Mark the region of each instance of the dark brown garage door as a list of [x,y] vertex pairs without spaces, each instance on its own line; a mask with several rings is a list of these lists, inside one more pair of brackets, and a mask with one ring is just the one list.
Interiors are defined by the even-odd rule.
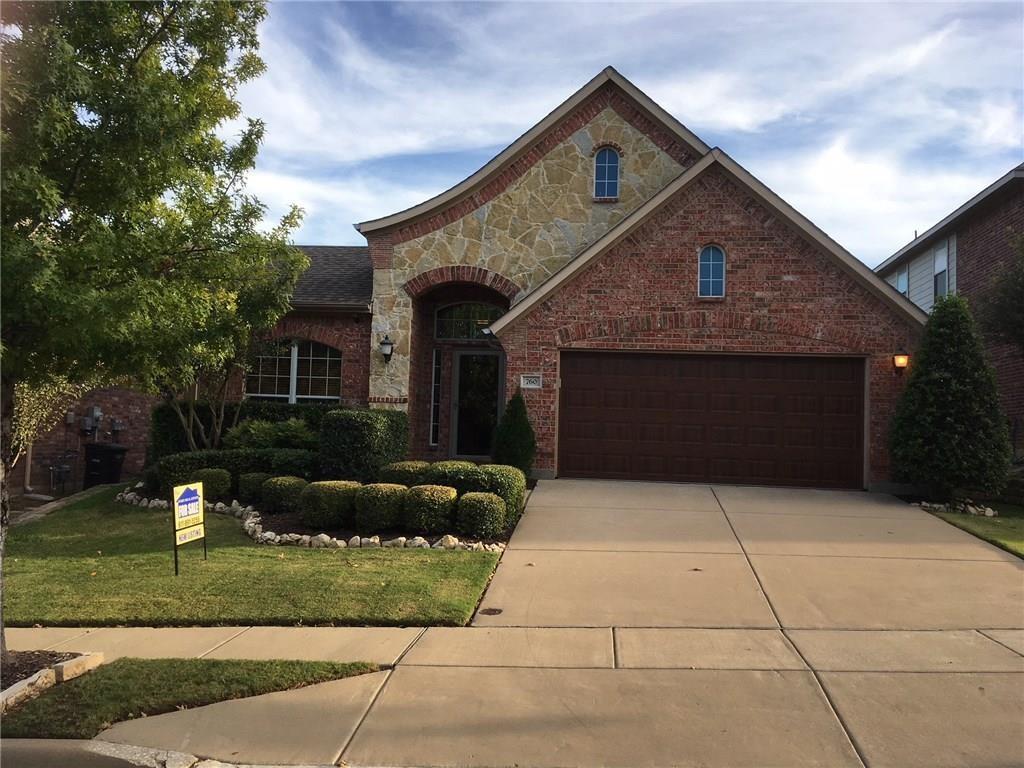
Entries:
[[558,471],[561,476],[854,488],[862,488],[864,380],[863,359],[855,358],[683,355],[601,352],[562,352]]

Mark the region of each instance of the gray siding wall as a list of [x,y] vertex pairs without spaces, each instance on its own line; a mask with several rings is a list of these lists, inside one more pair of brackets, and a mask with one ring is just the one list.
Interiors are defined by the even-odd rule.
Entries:
[[[908,298],[925,311],[929,311],[934,303],[934,257],[936,249],[943,242],[940,240],[925,251],[912,259],[909,263],[909,285]],[[948,253],[947,260],[948,284],[950,292],[956,292],[957,285],[956,280],[956,235],[948,237]],[[881,275],[889,284],[895,286],[898,268]]]

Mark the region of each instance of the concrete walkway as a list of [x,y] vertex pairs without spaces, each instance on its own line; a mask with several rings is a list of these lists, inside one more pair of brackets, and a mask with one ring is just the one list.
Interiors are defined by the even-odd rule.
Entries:
[[383,765],[658,766],[995,766],[1024,764],[1024,570],[1019,560],[889,496],[854,493],[559,480],[540,483],[470,628],[454,629],[273,628],[12,630],[11,645],[102,651],[111,655],[177,655],[213,658],[315,658],[376,661],[393,667],[373,675],[117,724],[99,738],[239,763]]

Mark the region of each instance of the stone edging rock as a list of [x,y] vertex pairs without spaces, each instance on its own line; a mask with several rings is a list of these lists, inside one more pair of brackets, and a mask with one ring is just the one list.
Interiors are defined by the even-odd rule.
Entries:
[[29,677],[17,682],[0,692],[0,712],[3,712],[55,685],[77,677],[102,664],[104,657],[101,652],[87,652],[40,670]]
[[915,504],[924,510],[932,512],[947,512],[979,516],[994,517],[998,516],[998,511],[981,504],[977,504],[969,499],[951,501],[945,504],[925,502],[923,501]]
[[[378,535],[366,537],[356,535],[348,539],[335,539],[324,533],[311,536],[292,533],[279,534],[264,529],[262,516],[253,506],[241,506],[237,499],[230,504],[206,502],[206,511],[218,514],[229,515],[241,520],[244,532],[256,543],[277,546],[298,546],[312,548],[401,548],[503,552],[506,546],[503,542],[485,543],[481,541],[462,540],[451,534],[435,537],[431,540],[421,536],[396,538],[382,541]],[[171,503],[162,499],[148,499],[130,488],[117,494],[114,501],[146,508],[169,509]]]

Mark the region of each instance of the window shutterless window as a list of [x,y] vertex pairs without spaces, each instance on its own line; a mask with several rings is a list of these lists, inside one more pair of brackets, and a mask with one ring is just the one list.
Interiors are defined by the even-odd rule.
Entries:
[[944,241],[935,248],[933,259],[934,259],[934,299],[947,295],[948,291],[948,242]]
[[440,340],[482,339],[487,337],[483,333],[483,329],[487,327],[502,315],[503,311],[500,307],[483,303],[461,303],[443,307],[436,312],[435,337]]
[[598,151],[595,157],[595,174],[594,197],[598,199],[618,198],[619,192],[619,172],[620,158],[617,151],[609,147],[604,147]]
[[441,400],[441,383],[442,365],[441,350],[435,348],[433,352],[431,398],[429,445],[437,445],[439,442],[439,423]]
[[255,399],[277,399],[291,403],[308,402],[337,401],[341,399],[341,352],[326,345],[310,341],[295,340],[281,343],[278,348],[255,358],[246,378],[246,396]]
[[909,266],[904,266],[897,271],[896,278],[896,287],[899,292],[904,295],[908,295],[909,287]]
[[705,247],[700,251],[699,258],[698,281],[698,297],[723,297],[725,290],[725,253],[719,246],[710,245]]

